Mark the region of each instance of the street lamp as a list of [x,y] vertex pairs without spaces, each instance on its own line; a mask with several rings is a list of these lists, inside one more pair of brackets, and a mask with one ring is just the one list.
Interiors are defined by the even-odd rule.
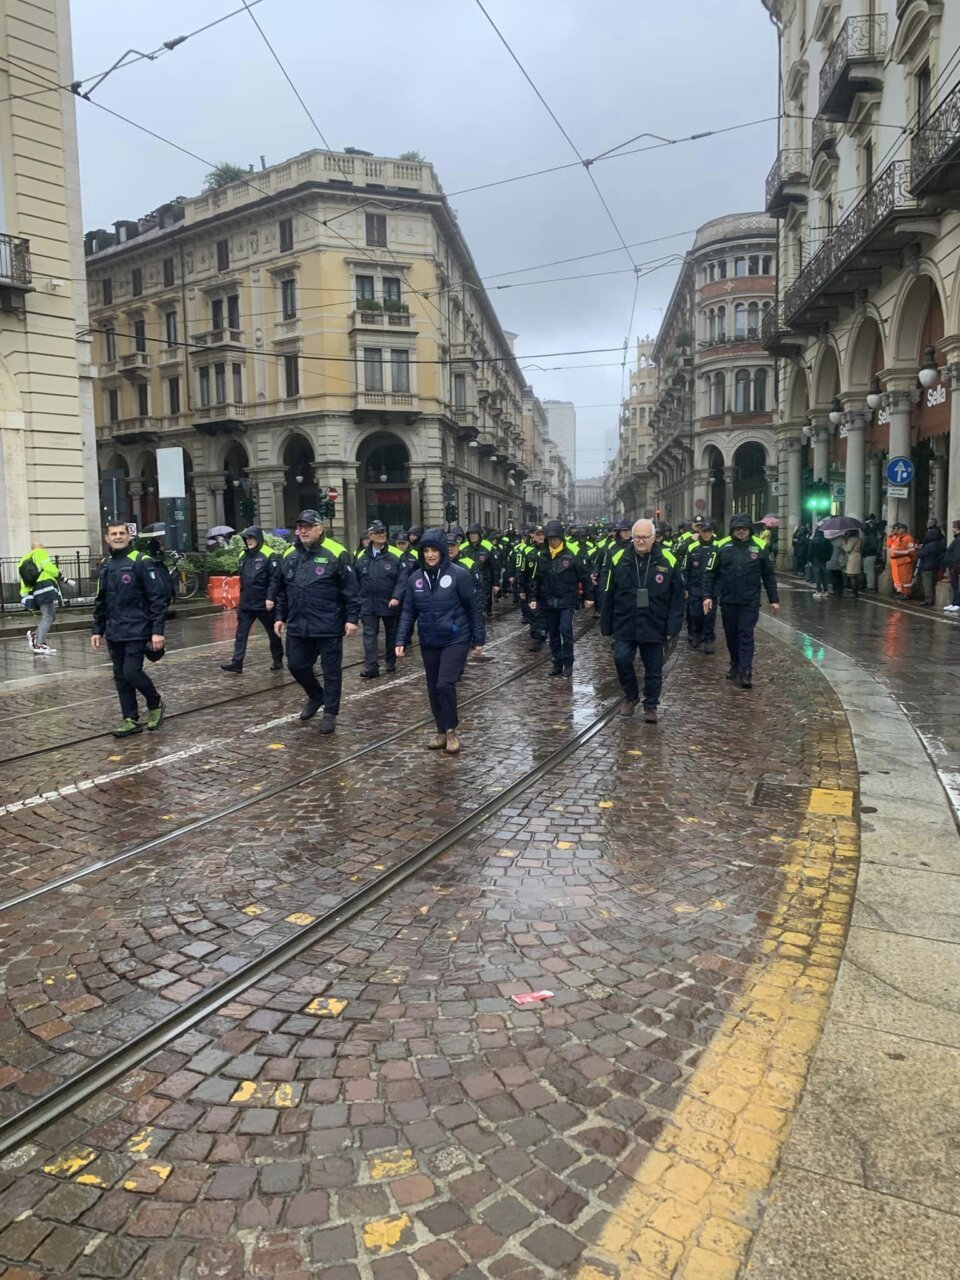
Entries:
[[835,426],[839,426],[843,418],[843,410],[841,402],[838,396],[834,396],[831,406],[831,409],[828,416],[831,423]]
[[939,374],[934,347],[930,345],[925,349],[923,362],[918,373],[919,382],[924,389],[928,389],[934,386],[939,378]]
[[295,477],[296,483],[301,486],[305,477],[301,474],[296,474]]
[[875,374],[866,397],[866,404],[871,411],[875,411],[881,406],[882,400],[882,396],[879,379]]

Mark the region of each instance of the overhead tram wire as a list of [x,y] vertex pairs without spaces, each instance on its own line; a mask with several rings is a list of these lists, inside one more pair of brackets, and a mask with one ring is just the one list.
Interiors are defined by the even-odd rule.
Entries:
[[[11,101],[29,99],[57,89],[71,92],[87,101],[91,101],[88,95],[113,72],[133,66],[144,60],[154,61],[166,54],[170,53],[191,39],[246,11],[245,5],[221,16],[184,35],[171,38],[150,52],[142,52],[135,50],[127,50],[138,55],[125,62],[126,53],[113,64],[102,72],[63,85],[59,84],[27,94],[11,94],[0,98],[0,104]],[[80,93],[80,87],[93,81],[97,82],[86,93]],[[250,0],[251,4],[260,4],[263,0]]]

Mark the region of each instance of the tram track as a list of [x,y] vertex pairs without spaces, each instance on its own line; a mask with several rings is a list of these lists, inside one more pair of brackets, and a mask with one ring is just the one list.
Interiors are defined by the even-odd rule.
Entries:
[[[618,697],[585,726],[495,796],[490,797],[433,838],[301,928],[297,933],[280,941],[154,1023],[150,1027],[94,1061],[0,1123],[0,1155],[9,1152],[67,1114],[242,993],[348,923],[399,888],[558,767],[605,729],[619,708]],[[274,796],[369,752],[382,749],[382,741],[318,770],[313,770],[270,791]],[[140,852],[222,819],[222,813],[188,825],[140,848]],[[536,662],[464,702],[477,701],[541,665]],[[263,794],[230,808],[231,814],[270,797]],[[43,893],[92,873],[92,867],[66,881],[43,888]],[[429,721],[422,721],[383,740],[390,742]],[[37,891],[25,897],[36,898]]]

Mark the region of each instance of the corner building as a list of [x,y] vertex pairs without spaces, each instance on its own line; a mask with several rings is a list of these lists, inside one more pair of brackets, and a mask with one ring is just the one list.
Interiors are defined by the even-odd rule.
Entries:
[[3,566],[6,582],[16,581],[15,562],[39,539],[55,555],[100,549],[93,411],[93,386],[83,266],[78,161],[73,96],[57,87],[73,80],[68,0],[0,0],[0,207],[4,216],[0,233],[0,560],[14,561]]
[[337,490],[334,532],[351,546],[372,519],[381,518],[393,532],[412,523],[440,523],[454,508],[459,521],[503,527],[524,517],[523,484],[532,465],[523,429],[524,377],[481,283],[464,238],[430,164],[316,149],[221,188],[162,206],[147,218],[86,234],[86,259],[97,348],[97,441],[103,507],[144,524],[159,519],[156,449],[183,447],[192,544],[218,523],[238,528],[256,518],[265,528],[291,527],[298,510]]
[[778,453],[774,412],[775,362],[760,343],[761,327],[775,300],[776,223],[763,213],[745,213],[721,216],[700,227],[676,283],[651,354],[658,371],[658,400],[650,421],[652,440],[646,460],[657,517],[674,526],[701,513],[722,524],[736,511],[747,511],[755,520],[772,509],[778,482]]
[[[810,481],[830,482],[835,512],[861,517],[871,513],[907,523],[916,536],[932,514],[942,523],[960,515],[960,94],[956,52],[960,44],[960,5],[924,0],[842,1],[762,0],[780,30],[783,113],[781,147],[766,182],[766,209],[779,220],[778,304],[763,322],[763,346],[779,362],[779,435],[782,455],[781,518],[793,529],[805,515]],[[910,457],[915,475],[905,497],[887,492],[886,462],[897,456]]]

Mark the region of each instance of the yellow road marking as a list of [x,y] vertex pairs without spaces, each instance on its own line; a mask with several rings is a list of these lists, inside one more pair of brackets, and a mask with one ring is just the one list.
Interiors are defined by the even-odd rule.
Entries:
[[853,791],[821,788],[813,788],[808,807],[808,813],[815,814],[829,814],[847,817],[851,816],[853,811]]
[[370,1164],[370,1175],[375,1180],[398,1177],[414,1172],[419,1167],[411,1149],[401,1149],[397,1148],[372,1158]]
[[301,912],[294,912],[286,917],[286,922],[300,926],[306,926],[312,923],[316,917],[307,913]]
[[[852,792],[815,788],[809,812],[801,818],[800,839],[791,841],[791,860],[781,867],[782,883],[758,960],[684,1088],[682,1098],[592,1247],[575,1272],[575,1280],[608,1280],[613,1267],[627,1280],[736,1280],[740,1275],[826,1017],[852,906],[858,850]],[[673,909],[682,914],[701,909],[680,902]],[[726,905],[716,898],[704,906],[718,911]],[[845,751],[843,763],[853,763],[852,744]]]
[[97,1155],[95,1150],[82,1147],[74,1147],[69,1149],[42,1167],[44,1172],[52,1176],[69,1178],[78,1173],[87,1165],[93,1162]]
[[263,913],[263,908],[255,904],[251,904],[240,909],[245,914],[249,916],[256,916]]
[[330,997],[317,997],[306,1006],[304,1012],[320,1017],[338,1017],[348,1005],[349,1001]]
[[383,1254],[398,1244],[405,1231],[411,1227],[411,1221],[408,1215],[404,1213],[395,1218],[385,1218],[372,1221],[364,1225],[363,1232],[363,1240],[365,1247],[369,1250]]

